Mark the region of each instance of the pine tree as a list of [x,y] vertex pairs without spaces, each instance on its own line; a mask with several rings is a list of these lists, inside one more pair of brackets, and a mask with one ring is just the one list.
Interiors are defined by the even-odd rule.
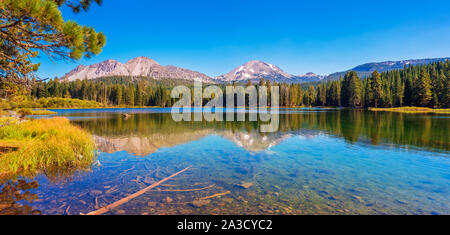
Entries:
[[433,95],[431,89],[432,88],[431,83],[430,77],[426,70],[424,69],[423,68],[420,74],[416,88],[418,90],[416,91],[417,97],[417,105],[425,107],[429,105]]
[[130,86],[125,89],[125,104],[130,106],[134,106],[135,102],[135,94],[134,87],[133,87]]
[[317,93],[317,101],[318,105],[323,106],[327,105],[326,104],[326,88],[325,84],[322,84],[318,86]]
[[308,102],[310,106],[312,106],[316,104],[316,92],[314,86],[310,85],[308,88]]
[[403,106],[403,103],[405,86],[402,81],[399,72],[396,72],[395,77],[395,86],[394,91],[395,89],[395,94],[394,99],[395,105],[400,107]]
[[[5,79],[9,79],[19,83],[28,83],[27,77],[39,68],[39,64],[33,59],[38,57],[40,52],[57,59],[79,59],[99,54],[106,42],[106,37],[101,33],[97,33],[92,27],[82,26],[73,21],[64,21],[61,12],[59,8],[65,5],[71,7],[74,11],[87,10],[92,1],[90,0],[75,0],[71,1],[61,0],[2,0],[0,3],[0,39],[0,78]],[[94,1],[101,4],[101,0],[96,0]]]
[[294,107],[298,105],[297,103],[298,101],[298,92],[297,94],[298,90],[296,88],[296,84],[291,84],[291,86],[289,88],[290,98],[289,103],[290,101],[289,105],[290,107]]
[[405,85],[404,100],[404,104],[407,106],[411,106],[414,104],[414,100],[413,96],[414,86],[413,81],[410,75],[406,78]]
[[265,85],[265,81],[262,77],[261,79],[260,77],[259,86],[264,86]]
[[368,92],[369,92],[369,96],[371,97],[372,101],[371,103],[375,106],[373,107],[378,107],[379,104],[382,103],[383,91],[382,86],[382,82],[380,74],[375,70],[372,74],[369,81],[370,85]]
[[350,71],[345,74],[344,79],[342,83],[341,95],[342,101],[342,105],[345,107],[361,107],[362,99],[361,100],[362,96],[361,84],[358,76],[356,72],[354,71]]
[[139,83],[136,85],[136,89],[135,104],[137,106],[143,106],[143,93],[141,85]]
[[115,103],[118,105],[122,105],[123,101],[122,94],[123,96],[122,87],[123,86],[119,85],[117,86],[116,101]]
[[297,102],[297,106],[302,106],[304,105],[303,98],[303,92],[302,88],[300,84],[298,84],[297,87],[297,95],[298,99]]
[[370,78],[369,79],[369,80],[364,83],[365,96],[364,97],[364,105],[367,107],[373,106],[373,93],[371,85]]
[[67,91],[66,90],[64,97],[62,98],[72,98],[69,92]]
[[[442,106],[446,108],[450,108],[450,69],[448,69],[446,78],[444,83],[445,85],[444,87],[442,96],[441,100]],[[446,63],[449,64],[450,64],[450,62]]]
[[266,81],[267,89],[267,104],[270,105],[271,105],[271,98],[272,90],[271,92],[272,88],[271,81],[269,80]]

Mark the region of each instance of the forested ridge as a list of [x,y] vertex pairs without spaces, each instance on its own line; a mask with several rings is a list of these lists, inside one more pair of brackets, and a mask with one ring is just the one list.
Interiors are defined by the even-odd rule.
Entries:
[[[282,83],[271,83],[261,78],[259,85],[280,86],[280,106],[287,107],[312,106],[326,106],[359,108],[372,107],[391,107],[412,106],[440,108],[450,108],[450,61],[432,63],[425,65],[408,66],[403,69],[379,73],[375,70],[369,78],[360,79],[355,71],[347,72],[344,77],[337,80],[318,83],[298,83],[294,84]],[[148,78],[112,77],[93,80],[80,80],[69,82],[54,80],[36,83],[30,92],[33,98],[55,97],[74,98],[86,100],[91,100],[110,105],[145,106],[156,106],[169,107],[176,101],[170,98],[171,88],[177,85],[192,85],[192,81],[174,80],[170,79],[156,80]],[[251,82],[242,85],[250,85]]]

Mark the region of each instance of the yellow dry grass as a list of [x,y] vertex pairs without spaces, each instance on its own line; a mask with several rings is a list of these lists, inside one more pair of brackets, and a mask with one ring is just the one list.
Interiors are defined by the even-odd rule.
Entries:
[[92,136],[88,133],[70,123],[66,118],[57,117],[49,119],[39,119],[21,122],[13,118],[0,118],[0,147],[6,151],[0,151],[0,173],[6,174],[31,173],[38,171],[48,171],[70,169],[89,166],[92,162],[94,158],[94,151],[95,145]]
[[396,108],[369,108],[370,111],[376,111],[374,112],[381,111],[395,112],[408,113],[431,113],[446,114],[450,114],[450,109],[435,109],[424,107],[400,107]]

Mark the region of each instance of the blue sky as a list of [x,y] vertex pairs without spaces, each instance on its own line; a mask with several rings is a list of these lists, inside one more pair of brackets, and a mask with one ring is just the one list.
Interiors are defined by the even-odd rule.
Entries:
[[81,64],[87,65],[109,59],[114,59],[123,62],[138,56],[148,56],[163,65],[173,65],[199,71],[211,76],[223,74],[250,60],[262,60],[276,65],[291,74],[303,74],[311,71],[320,74],[328,74],[333,72],[346,70],[363,63],[381,61],[441,57],[450,57],[450,1],[446,0],[414,1],[383,1],[306,1],[226,0],[129,0],[104,0],[102,7],[94,6],[86,13],[74,14],[63,8],[63,17],[94,28],[105,33],[107,37],[107,44],[102,53],[94,58],[72,62],[57,61],[53,62],[42,55],[40,69],[37,74],[42,78],[60,76]]

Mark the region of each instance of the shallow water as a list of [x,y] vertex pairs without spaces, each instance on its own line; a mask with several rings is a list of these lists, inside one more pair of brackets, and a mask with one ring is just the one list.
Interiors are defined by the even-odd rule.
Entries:
[[[59,116],[66,116],[75,124],[92,133],[98,145],[100,165],[96,164],[75,174],[56,176],[41,174],[32,179],[24,179],[21,183],[11,180],[7,184],[35,195],[31,203],[21,200],[16,204],[30,206],[25,209],[19,206],[15,213],[70,214],[88,213],[138,191],[188,166],[193,167],[149,192],[109,212],[111,214],[450,214],[450,120],[442,115],[423,115],[319,109],[286,109],[280,111],[280,127],[277,132],[263,134],[258,131],[260,122],[173,122],[168,109],[149,109],[63,110],[56,110]],[[0,204],[8,198],[7,193],[0,197]],[[129,119],[123,117],[124,112],[131,114]]]

